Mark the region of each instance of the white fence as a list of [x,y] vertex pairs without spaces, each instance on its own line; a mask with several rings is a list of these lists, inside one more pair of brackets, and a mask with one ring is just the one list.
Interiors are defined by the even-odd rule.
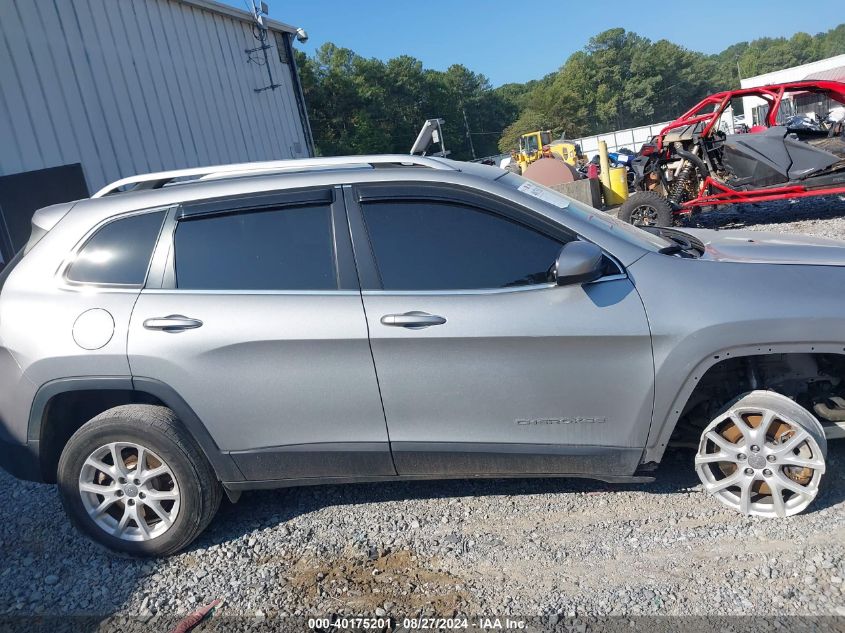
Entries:
[[627,148],[635,152],[639,150],[641,146],[651,138],[659,133],[670,121],[611,132],[575,139],[568,139],[572,142],[580,144],[582,151],[589,158],[598,153],[599,141],[606,141],[609,152],[616,152],[622,148]]

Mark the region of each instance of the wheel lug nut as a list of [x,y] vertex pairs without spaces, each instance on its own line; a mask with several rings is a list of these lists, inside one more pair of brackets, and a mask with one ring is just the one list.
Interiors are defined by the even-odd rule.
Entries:
[[146,495],[144,494],[146,493],[140,492],[139,495],[140,498],[143,499],[144,499]]
[[132,506],[136,503],[134,501],[133,499],[129,499],[128,502],[129,505]]
[[118,497],[122,497],[124,493],[123,492],[123,491],[118,490],[116,493],[116,494]]
[[125,478],[119,476],[118,481],[121,484],[125,484],[126,482]]
[[747,458],[746,454],[742,453],[740,453],[737,455],[737,459],[741,461],[745,460]]
[[136,485],[140,485],[140,480],[136,478],[136,479],[133,480],[133,483]]
[[755,445],[752,445],[751,447],[751,451],[756,453],[757,452],[761,451],[760,450],[759,446]]
[[768,469],[764,469],[763,472],[764,476],[768,477],[772,475],[772,471]]
[[776,456],[771,454],[767,456],[767,461],[771,462],[775,462],[776,460]]
[[750,476],[754,474],[754,470],[751,468],[746,468],[744,472],[745,472],[746,475]]

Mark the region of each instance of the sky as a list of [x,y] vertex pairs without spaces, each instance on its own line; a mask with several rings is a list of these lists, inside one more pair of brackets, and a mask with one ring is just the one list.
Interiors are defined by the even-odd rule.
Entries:
[[[425,67],[442,70],[457,62],[487,76],[493,85],[537,79],[559,68],[570,54],[582,48],[593,34],[619,26],[654,40],[667,39],[699,52],[716,53],[737,42],[763,37],[789,36],[801,30],[812,34],[833,28],[839,21],[826,12],[791,0],[758,0],[693,2],[673,0],[660,2],[603,0],[424,0],[268,0],[271,18],[306,29],[310,41],[295,46],[309,54],[326,41],[351,49],[362,56],[386,59],[407,53],[422,60]],[[249,0],[225,0],[243,9]]]

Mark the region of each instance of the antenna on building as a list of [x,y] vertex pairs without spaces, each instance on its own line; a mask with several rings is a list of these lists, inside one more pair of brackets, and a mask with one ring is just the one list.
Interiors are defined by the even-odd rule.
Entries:
[[[269,12],[268,4],[264,1],[252,0],[252,13],[254,22],[253,29],[253,36],[260,42],[260,46],[250,49],[244,49],[248,57],[248,63],[252,62],[266,67],[270,84],[264,87],[253,89],[257,94],[267,90],[274,90],[282,86],[274,82],[269,61],[268,50],[273,47],[267,43],[268,29],[265,23],[265,17]],[[263,59],[257,56],[259,53],[263,54]]]

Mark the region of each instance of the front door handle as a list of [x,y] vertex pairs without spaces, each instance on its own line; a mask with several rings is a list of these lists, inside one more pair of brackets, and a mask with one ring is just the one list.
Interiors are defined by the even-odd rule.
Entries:
[[413,329],[418,329],[435,325],[441,325],[446,323],[446,319],[442,316],[434,315],[418,311],[412,311],[402,314],[392,314],[384,315],[379,321],[384,325],[402,327]]
[[143,323],[144,328],[150,330],[157,330],[174,333],[183,331],[189,329],[195,329],[202,326],[203,322],[197,319],[190,318],[180,315],[169,315],[164,317],[152,318],[146,319]]

